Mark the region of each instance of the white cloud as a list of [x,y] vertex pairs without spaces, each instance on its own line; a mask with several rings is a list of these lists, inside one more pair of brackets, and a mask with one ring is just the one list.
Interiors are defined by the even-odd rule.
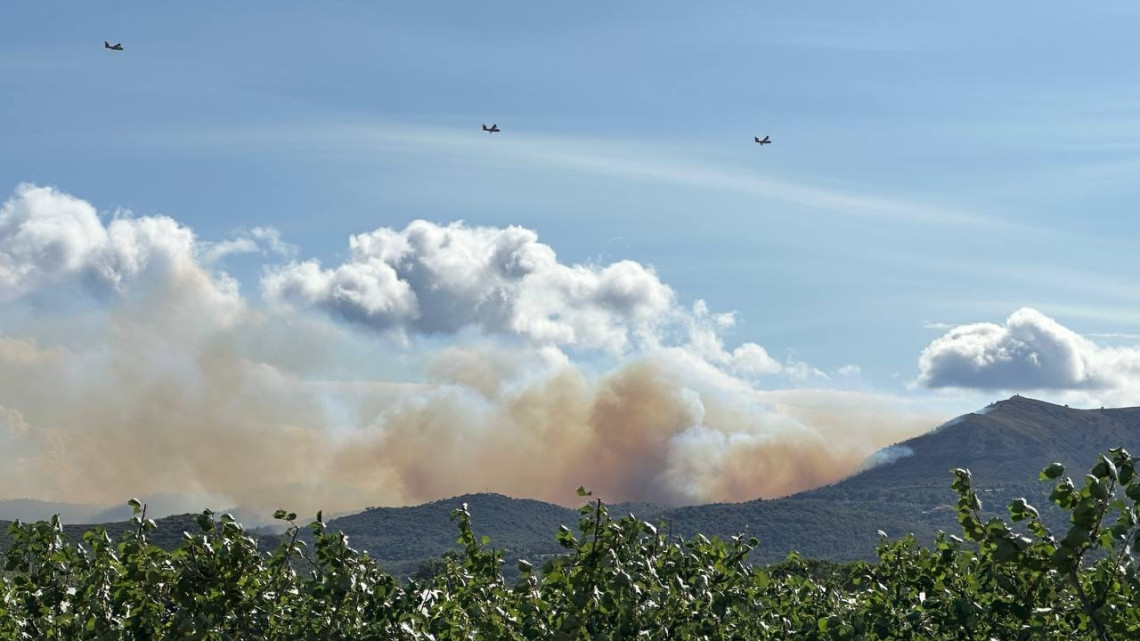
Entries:
[[255,227],[248,230],[241,229],[236,232],[233,238],[221,241],[199,241],[199,252],[201,260],[205,264],[210,265],[230,255],[247,254],[275,255],[290,258],[296,254],[297,247],[283,241],[279,230],[272,227]]
[[283,241],[282,236],[279,230],[273,227],[263,226],[258,226],[249,230],[250,237],[257,241],[269,252],[281,256],[291,257],[296,254],[298,248],[294,245]]
[[789,355],[783,367],[784,371],[791,380],[798,382],[804,382],[815,379],[819,379],[826,380],[830,378],[825,372],[806,363],[795,359]]
[[[839,479],[876,449],[938,422],[896,398],[828,390],[764,390],[756,382],[763,375],[815,381],[825,374],[791,357],[780,362],[754,342],[726,348],[724,335],[737,324],[733,313],[712,313],[702,301],[684,309],[651,268],[628,260],[602,265],[566,265],[530,230],[416,222],[401,230],[381,229],[351,237],[349,260],[328,269],[311,260],[268,269],[260,285],[270,306],[249,304],[231,277],[207,268],[219,250],[170,218],[117,216],[105,222],[89,204],[49,188],[21,185],[0,212],[0,309],[0,492],[101,503],[153,492],[214,498],[250,508],[338,509],[429,500],[481,488],[551,500],[574,501],[573,488],[586,483],[614,500],[639,499],[672,503],[781,495]],[[82,316],[58,302],[77,286],[95,292]],[[273,232],[249,230],[247,237],[272,257],[281,238]],[[360,326],[401,334],[403,342],[385,341]],[[295,305],[324,313],[297,313]]]
[[164,216],[134,217],[119,215],[104,223],[90,204],[51,188],[22,183],[0,209],[0,300],[11,301],[26,295],[57,289],[81,288],[97,296],[123,292],[132,287],[161,291],[175,286],[194,291],[200,302],[233,308],[240,305],[235,282],[224,274],[210,275],[203,271],[196,258],[198,248],[191,230]]
[[1110,332],[1103,333],[1086,333],[1085,336],[1089,338],[1100,338],[1124,340],[1129,340],[1133,341],[1140,340],[1140,334],[1132,333]]
[[109,244],[108,236],[94,209],[87,203],[49,189],[23,184],[16,187],[15,195],[0,207],[0,294],[7,300],[50,280],[77,274],[89,269],[92,260]]
[[705,300],[697,300],[688,315],[678,315],[686,326],[687,338],[687,348],[709,362],[724,368],[738,375],[749,377],[777,374],[784,371],[784,366],[775,359],[761,346],[752,342],[745,343],[731,350],[725,348],[722,333],[736,324],[735,313],[711,313]]
[[416,220],[402,230],[383,228],[349,238],[350,258],[338,266],[324,269],[318,261],[295,262],[267,273],[262,282],[263,296],[270,302],[317,308],[328,314],[380,330],[417,334],[453,334],[470,327],[489,333],[518,336],[540,344],[622,352],[639,333],[651,333],[673,309],[674,292],[659,279],[652,269],[632,261],[621,261],[602,266],[561,264],[550,246],[540,243],[535,232],[517,227],[498,228],[469,227],[460,222],[442,225]]
[[202,243],[201,259],[205,264],[212,264],[230,255],[257,253],[261,249],[255,240],[246,236],[240,236],[235,238],[222,241]]
[[1034,309],[1024,308],[1016,311],[1003,324],[983,323],[965,325],[954,328],[928,345],[920,355],[918,383],[931,388],[956,388],[986,390],[1036,390],[1117,392],[1140,389],[1140,348],[1114,348],[1102,346],[1080,335]]

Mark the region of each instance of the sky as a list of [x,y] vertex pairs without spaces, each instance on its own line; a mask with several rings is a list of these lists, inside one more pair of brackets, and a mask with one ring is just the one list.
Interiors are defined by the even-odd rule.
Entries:
[[[487,412],[518,411],[519,390],[566,391],[550,382],[573,370],[586,414],[579,427],[593,438],[612,428],[599,418],[607,387],[650,370],[681,408],[673,419],[647,418],[630,458],[654,442],[661,449],[627,476],[588,472],[616,496],[678,503],[777,495],[834,479],[878,447],[1015,392],[1080,406],[1136,405],[1140,384],[1140,222],[1135,215],[1140,119],[1135,3],[1014,2],[940,7],[907,2],[825,3],[372,3],[5,3],[0,12],[0,258],[0,340],[10,341],[5,376],[34,380],[29,362],[51,362],[40,374],[73,396],[71,415],[19,384],[0,395],[9,425],[7,449],[31,477],[111,465],[91,442],[111,442],[87,417],[137,425],[161,463],[186,444],[146,430],[179,435],[210,423],[214,440],[238,440],[236,423],[305,435],[249,478],[204,482],[213,469],[189,455],[152,489],[255,504],[276,499],[264,477],[312,447],[330,447],[324,470],[290,480],[313,490],[312,499],[404,503],[465,490],[404,462],[438,465],[474,442],[497,454],[571,447],[535,436],[533,416],[516,415],[503,443],[463,425],[471,409],[451,409],[456,428],[392,427],[413,390],[481,391]],[[151,406],[156,394],[123,388],[164,376],[218,386],[235,414],[189,420],[202,397]],[[224,384],[207,360],[223,363],[326,388],[283,419],[277,389],[255,402],[247,377]],[[772,481],[755,457],[803,432],[815,439],[859,438]],[[78,480],[10,489],[37,498],[112,501],[151,473],[111,475],[81,492]],[[573,469],[546,477],[539,464],[530,476],[481,477],[473,484],[555,500],[578,484]],[[894,417],[881,429],[845,423],[853,403]],[[364,430],[372,435],[373,459],[347,462]],[[364,469],[374,463],[388,476],[353,471],[326,488],[327,469]],[[450,405],[420,397],[421,412]],[[103,50],[104,39],[124,43],[123,53]],[[372,398],[358,389],[396,386]]]

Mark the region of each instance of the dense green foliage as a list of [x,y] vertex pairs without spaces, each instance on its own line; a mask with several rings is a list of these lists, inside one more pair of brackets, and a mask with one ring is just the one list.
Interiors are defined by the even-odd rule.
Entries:
[[1067,531],[1054,533],[1027,501],[1017,498],[1009,504],[1009,520],[984,518],[970,471],[954,470],[953,488],[958,494],[956,513],[965,538],[939,534],[933,546],[920,546],[912,537],[879,543],[876,562],[833,566],[792,556],[778,566],[752,567],[746,561],[756,539],[679,539],[635,518],[612,519],[602,501],[591,501],[580,510],[579,534],[563,526],[554,537],[565,553],[535,567],[522,560],[516,582],[503,578],[503,554],[475,535],[467,509],[454,510],[462,553],[442,558],[436,566],[405,583],[382,571],[370,557],[351,548],[345,534],[329,529],[319,516],[310,526],[312,545],[305,545],[295,515],[280,510],[275,516],[289,524],[288,537],[268,554],[231,517],[205,512],[173,552],[150,543],[156,527],[138,503],[132,529],[116,543],[102,528],[86,533],[81,544],[67,544],[59,521],[12,525],[0,590],[0,639],[748,639],[1090,639],[1102,641],[1140,638],[1140,579],[1133,547],[1137,539],[1138,461],[1119,448],[1100,458],[1079,484],[1065,477],[1062,464],[1048,465],[1040,477],[1052,484],[1051,501],[1068,514]]

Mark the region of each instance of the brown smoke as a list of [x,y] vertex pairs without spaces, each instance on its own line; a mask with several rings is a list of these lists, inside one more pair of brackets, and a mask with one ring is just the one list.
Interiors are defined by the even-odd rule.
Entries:
[[[899,398],[830,390],[764,391],[732,374],[770,375],[785,369],[756,344],[727,350],[718,332],[732,324],[731,315],[712,315],[701,301],[689,312],[675,306],[674,293],[649,269],[627,260],[600,268],[561,264],[532,231],[414,223],[402,232],[382,229],[352,238],[353,259],[331,272],[310,261],[272,272],[261,280],[264,308],[251,308],[232,279],[198,258],[224,255],[223,246],[198,243],[190,229],[164,217],[99,219],[93,206],[53,190],[23,184],[0,211],[5,223],[0,250],[0,498],[25,497],[76,503],[118,503],[133,495],[166,494],[184,498],[184,507],[243,507],[251,514],[269,514],[275,508],[340,511],[371,505],[399,505],[481,490],[574,504],[574,488],[583,484],[610,501],[639,500],[673,504],[780,496],[844,477],[877,448],[940,422],[944,417],[909,411]],[[587,369],[596,361],[573,362],[553,344],[576,349],[638,354],[603,374]],[[277,305],[299,298],[304,305],[369,326],[371,332]],[[407,250],[414,266],[396,283],[393,256]],[[416,289],[415,306],[388,310],[393,295]]]
[[[74,502],[115,503],[134,495],[160,492],[192,495],[265,514],[281,505],[297,510],[346,510],[371,505],[407,504],[475,491],[490,491],[574,504],[574,488],[584,484],[609,500],[643,500],[667,504],[742,500],[788,494],[842,478],[877,448],[936,424],[941,417],[900,412],[879,396],[828,391],[761,392],[688,374],[667,358],[643,357],[595,379],[554,352],[536,357],[533,349],[510,349],[491,343],[440,350],[429,368],[431,384],[313,381],[293,368],[295,351],[317,354],[313,341],[334,351],[338,340],[353,344],[377,340],[327,328],[326,336],[297,324],[274,338],[265,325],[286,321],[246,311],[238,322],[208,329],[166,331],[176,320],[169,315],[142,317],[139,307],[111,315],[100,345],[86,350],[40,345],[31,339],[0,338],[0,427],[5,495]],[[242,350],[259,352],[266,360],[252,360]]]

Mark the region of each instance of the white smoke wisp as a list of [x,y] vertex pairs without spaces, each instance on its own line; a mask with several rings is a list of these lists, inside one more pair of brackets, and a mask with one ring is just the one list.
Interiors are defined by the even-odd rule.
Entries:
[[[790,376],[807,365],[777,361],[756,344],[725,348],[723,334],[733,317],[675,305],[675,294],[648,268],[632,262],[603,266],[562,265],[531,231],[413,224],[402,232],[383,230],[355,237],[353,259],[330,270],[310,262],[270,268],[262,284],[269,306],[242,297],[238,282],[210,265],[228,250],[200,242],[189,228],[165,217],[99,217],[91,205],[52,189],[21,184],[0,215],[0,344],[0,495],[103,505],[141,494],[204,497],[264,515],[276,508],[340,511],[375,505],[401,505],[483,490],[571,504],[575,487],[585,484],[609,500],[640,500],[673,504],[780,496],[843,478],[873,451],[938,421],[891,396],[823,389],[767,390],[757,383],[764,376]],[[591,349],[617,364],[600,368],[587,360]]]
[[861,464],[858,469],[859,472],[870,470],[879,467],[892,464],[903,458],[914,455],[914,450],[908,446],[902,445],[893,445],[876,451]]

